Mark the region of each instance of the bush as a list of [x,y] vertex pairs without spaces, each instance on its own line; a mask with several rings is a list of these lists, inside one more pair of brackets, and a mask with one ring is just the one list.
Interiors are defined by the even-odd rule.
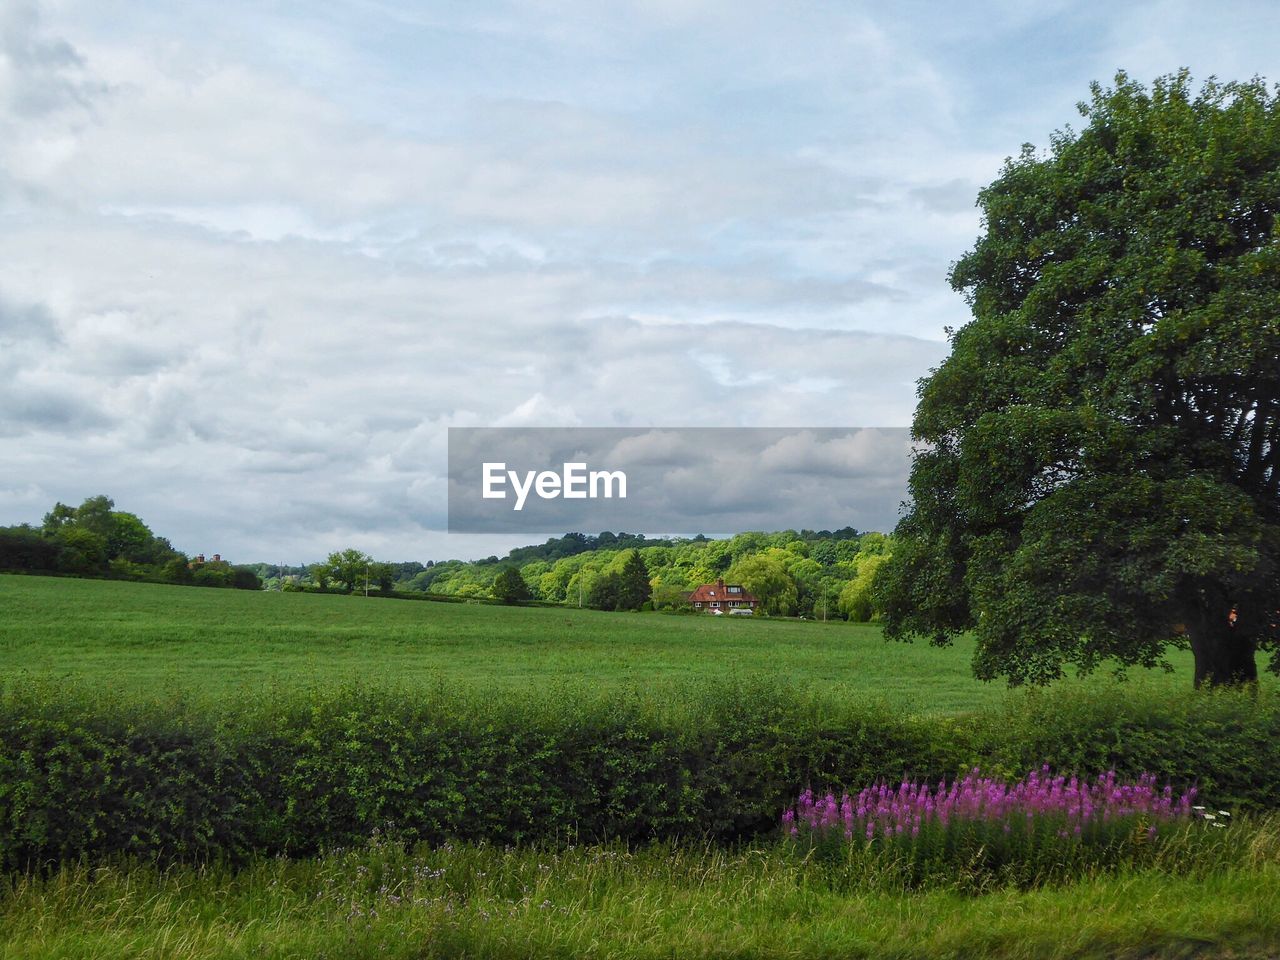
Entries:
[[456,839],[494,843],[674,839],[733,841],[774,833],[782,811],[807,786],[838,790],[909,777],[935,782],[979,765],[992,774],[1017,777],[1048,762],[1061,773],[1093,775],[1112,768],[1129,780],[1148,770],[1179,790],[1197,782],[1208,803],[1243,810],[1280,807],[1280,706],[1275,695],[1188,694],[1178,699],[1032,696],[1008,708],[964,718],[911,717],[887,705],[836,702],[783,686],[733,683],[691,687],[673,702],[656,703],[640,696],[589,699],[577,695],[503,700],[484,694],[343,688],[263,696],[228,704],[134,700],[99,690],[38,684],[0,691],[0,855],[4,869],[125,854],[170,861],[241,860],[254,853],[298,856],[359,843],[388,822],[406,842]]
[[45,537],[38,531],[26,526],[0,527],[0,569],[11,570],[51,571],[57,569],[61,547],[57,542]]
[[247,567],[239,566],[232,569],[230,577],[230,585],[236,589],[261,590],[263,585],[261,579],[253,569]]

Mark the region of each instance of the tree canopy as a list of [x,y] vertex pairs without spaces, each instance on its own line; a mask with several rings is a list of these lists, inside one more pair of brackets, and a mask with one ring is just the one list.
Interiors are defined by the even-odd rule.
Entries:
[[975,247],[955,264],[949,280],[971,305],[973,320],[951,335],[951,355],[921,385],[913,432],[920,446],[910,475],[912,505],[897,529],[896,547],[878,585],[892,637],[925,636],[944,644],[966,629],[977,635],[976,674],[1019,682],[1048,682],[1070,664],[1087,671],[1109,658],[1122,664],[1156,665],[1169,645],[1189,643],[1195,655],[1197,685],[1255,680],[1257,649],[1272,650],[1271,668],[1280,671],[1275,614],[1280,603],[1280,236],[1280,95],[1260,82],[1208,84],[1194,93],[1186,72],[1157,80],[1149,90],[1122,74],[1080,106],[1084,128],[1055,133],[1044,156],[1027,146],[978,197],[985,228]]

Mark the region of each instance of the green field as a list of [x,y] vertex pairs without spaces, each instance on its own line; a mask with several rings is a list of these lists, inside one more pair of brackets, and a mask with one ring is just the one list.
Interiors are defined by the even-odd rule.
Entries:
[[[50,873],[14,873],[0,879],[0,958],[438,957],[1134,957],[1272,957],[1280,940],[1280,846],[1273,818],[1262,818],[1223,862],[1095,872],[1038,889],[884,889],[865,875],[809,859],[768,836],[743,844],[505,846],[461,841],[410,850],[379,841],[353,844],[307,860],[257,856],[239,866],[178,864],[161,869],[145,859],[65,860]],[[354,681],[412,691],[443,686],[515,704],[531,693],[589,691],[597,701],[639,690],[657,697],[707,681],[775,679],[839,698],[882,700],[881,713],[954,713],[997,705],[1011,695],[1002,684],[981,684],[970,675],[968,641],[947,649],[886,643],[877,625],[673,616],[405,601],[333,595],[260,593],[93,580],[0,576],[0,682],[13,694],[28,680],[70,680],[81,693],[102,689],[102,710],[179,691],[198,707],[275,692],[306,701],[321,689]],[[1191,699],[1189,656],[1177,650],[1172,673],[1135,671],[1128,682],[1158,702],[1174,690]],[[1067,701],[1095,704],[1093,692],[1116,683],[1108,672],[1062,683]],[[49,768],[49,783],[76,782],[75,749],[67,748]],[[64,794],[30,795],[56,816]],[[316,740],[322,751],[347,741],[340,733]],[[119,796],[144,809],[148,791],[128,792]],[[80,788],[97,795],[102,779],[88,773]],[[32,755],[21,769],[45,770],[41,756]],[[950,725],[949,719],[920,718],[919,723]]]
[[[590,688],[657,688],[705,679],[768,678],[893,701],[915,712],[957,712],[988,705],[1008,695],[1003,683],[980,683],[971,676],[969,641],[942,650],[926,644],[887,643],[877,625],[596,612],[589,610],[402,601],[354,596],[233,591],[123,582],[0,575],[0,676],[12,681],[31,675],[80,678],[130,690],[174,690],[218,696],[274,684],[292,686],[355,680],[416,686],[442,683],[514,691],[560,685]],[[1174,651],[1175,673],[1132,671],[1131,683],[1184,689],[1190,685],[1189,654]],[[1109,685],[1114,679],[1105,671],[1083,682]]]

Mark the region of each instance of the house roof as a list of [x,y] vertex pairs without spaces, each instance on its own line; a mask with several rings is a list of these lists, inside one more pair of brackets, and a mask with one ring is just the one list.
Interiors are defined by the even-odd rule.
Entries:
[[[693,603],[729,600],[759,602],[757,598],[745,590],[740,584],[726,584],[723,580],[716,583],[699,585],[689,596],[689,602]],[[731,588],[738,592],[730,592]]]

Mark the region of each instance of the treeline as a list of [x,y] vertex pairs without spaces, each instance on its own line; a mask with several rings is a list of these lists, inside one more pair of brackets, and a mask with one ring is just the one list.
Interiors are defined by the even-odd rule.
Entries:
[[420,563],[386,563],[354,549],[333,552],[323,563],[294,568],[259,565],[269,588],[391,594],[415,593],[512,603],[535,601],[608,610],[688,610],[687,594],[700,585],[722,579],[741,586],[761,600],[763,614],[866,621],[880,616],[874,589],[876,576],[893,551],[893,538],[877,532],[861,533],[850,527],[835,531],[790,530],[772,533],[748,532],[720,541],[705,537],[652,539],[639,535],[606,532],[593,536],[573,532],[540,545],[516,548],[505,557]]
[[750,532],[722,540],[706,538],[654,538],[624,532],[589,535],[576,532],[477,561],[381,562],[354,547],[333,552],[321,563],[233,565],[219,557],[186,556],[134,514],[116,509],[110,497],[95,495],[76,508],[57,502],[38,525],[0,526],[0,570],[153,581],[207,586],[391,595],[418,594],[513,603],[536,602],[610,610],[688,610],[687,595],[699,585],[722,579],[742,586],[761,600],[763,614],[866,621],[879,616],[873,588],[876,575],[893,551],[892,537],[853,529]]
[[254,570],[216,558],[207,561],[202,555],[191,558],[173,548],[169,540],[154,533],[136,514],[115,510],[113,499],[101,495],[87,498],[78,508],[58,502],[44,517],[40,527],[24,524],[0,528],[0,570],[177,583],[200,586],[260,589],[263,583]]

